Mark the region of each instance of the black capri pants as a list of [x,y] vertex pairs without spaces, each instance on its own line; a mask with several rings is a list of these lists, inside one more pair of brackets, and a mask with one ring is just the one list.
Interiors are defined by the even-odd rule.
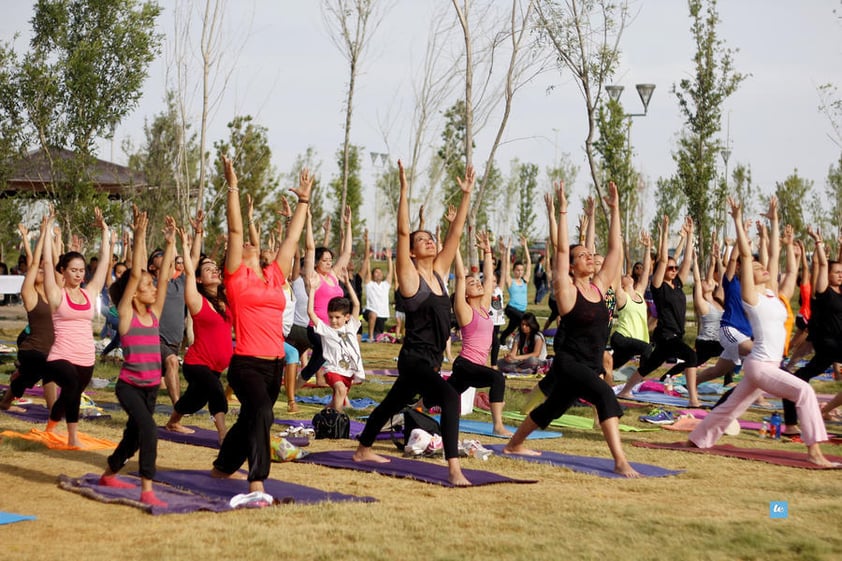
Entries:
[[213,371],[208,366],[183,363],[183,374],[189,385],[187,389],[175,405],[174,410],[182,415],[192,414],[200,410],[206,403],[209,407],[209,412],[213,416],[219,413],[228,413],[228,403],[220,377],[221,373]]
[[480,388],[489,386],[489,402],[494,403],[500,403],[504,401],[505,387],[505,377],[501,372],[486,366],[473,363],[460,355],[453,362],[452,376],[447,380],[456,390],[460,394],[470,387]]
[[110,470],[116,474],[139,449],[139,472],[142,478],[153,479],[156,472],[157,444],[157,425],[153,416],[159,386],[147,387],[138,387],[119,379],[114,390],[119,402],[128,415],[128,420],[121,440],[114,452],[107,460]]
[[655,342],[653,351],[645,361],[641,361],[639,372],[641,376],[645,377],[660,366],[669,358],[679,358],[685,362],[676,365],[672,370],[676,370],[675,374],[685,369],[697,366],[697,357],[696,353],[693,349],[683,342],[682,337],[674,337],[670,339],[660,339]]

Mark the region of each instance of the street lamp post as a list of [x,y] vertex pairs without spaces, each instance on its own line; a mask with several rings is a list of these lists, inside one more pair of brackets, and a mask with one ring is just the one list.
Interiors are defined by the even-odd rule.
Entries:
[[[624,117],[630,118],[629,126],[627,130],[627,149],[629,152],[629,168],[631,168],[631,145],[630,141],[631,123],[631,119],[635,117],[645,117],[648,113],[648,107],[656,85],[649,83],[642,83],[635,86],[641,101],[644,109],[643,113],[624,113]],[[617,85],[606,85],[605,88],[607,94],[612,100],[618,103],[625,86]],[[626,204],[625,234],[625,238],[627,245],[629,242],[629,220],[630,204]],[[628,176],[631,177],[631,169],[628,169]]]
[[[371,162],[374,168],[382,170],[385,169],[389,161],[389,153],[380,153],[371,151],[370,154]],[[374,247],[375,255],[379,255],[380,244],[379,221],[379,216],[378,205],[374,204],[374,209]],[[376,185],[374,185],[375,193],[375,200],[376,198]],[[376,171],[375,173],[375,183],[376,181]]]

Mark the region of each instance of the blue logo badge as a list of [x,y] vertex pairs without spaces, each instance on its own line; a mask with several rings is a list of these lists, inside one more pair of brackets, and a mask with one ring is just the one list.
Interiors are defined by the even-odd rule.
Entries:
[[771,501],[769,509],[769,515],[771,519],[784,519],[788,518],[788,501]]

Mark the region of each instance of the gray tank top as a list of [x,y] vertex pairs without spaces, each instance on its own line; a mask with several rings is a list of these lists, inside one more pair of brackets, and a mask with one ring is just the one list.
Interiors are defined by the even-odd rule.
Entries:
[[719,341],[719,335],[720,321],[723,314],[723,310],[719,310],[710,305],[708,313],[703,315],[699,320],[699,328],[697,338],[701,340],[710,341]]

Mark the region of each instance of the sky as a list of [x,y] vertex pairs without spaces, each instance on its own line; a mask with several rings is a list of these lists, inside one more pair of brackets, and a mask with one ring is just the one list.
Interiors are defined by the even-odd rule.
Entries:
[[[839,0],[724,0],[719,2],[720,38],[733,50],[735,68],[748,76],[724,106],[721,138],[731,144],[730,170],[738,163],[751,166],[753,181],[766,193],[795,170],[823,191],[829,167],[839,161],[841,148],[831,140],[829,122],[819,111],[818,86],[829,82],[842,86],[842,22],[833,11],[842,8]],[[334,157],[343,140],[344,104],[348,72],[344,57],[332,41],[317,1],[242,0],[228,3],[224,22],[225,54],[220,66],[230,78],[210,118],[210,141],[226,138],[226,123],[237,114],[250,114],[267,129],[277,171],[289,172],[297,155],[314,146],[321,161],[320,173],[326,181],[339,174]],[[650,183],[646,198],[653,201],[656,178],[672,176],[676,168],[672,156],[683,122],[671,86],[692,74],[694,51],[686,2],[678,0],[640,0],[631,4],[634,15],[621,40],[622,59],[614,82],[626,88],[621,100],[627,112],[643,112],[633,85],[640,83],[657,84],[646,117],[634,118],[630,137],[634,150],[634,163]],[[413,81],[419,74],[432,17],[456,18],[450,1],[391,0],[391,8],[374,34],[357,82],[351,140],[363,147],[362,180],[369,185],[378,171],[368,156],[369,152],[388,153],[390,159],[409,158]],[[590,184],[583,144],[587,131],[583,100],[570,73],[551,68],[518,91],[504,139],[495,159],[506,176],[514,158],[548,167],[564,152],[580,167],[572,200],[585,195]],[[158,30],[167,37],[160,58],[153,64],[139,104],[116,131],[115,142],[101,142],[100,157],[121,163],[127,160],[119,145],[126,138],[142,143],[144,121],[162,110],[167,83],[173,72],[171,41],[175,0],[161,0],[164,10]],[[25,51],[33,2],[5,0],[0,37],[10,41],[17,32],[16,50]],[[365,217],[375,234],[394,229],[372,210],[382,206],[372,188],[365,193]],[[476,136],[476,161],[486,160],[500,110]],[[194,93],[191,112],[198,118],[201,105]],[[201,78],[197,61],[191,71],[194,85]],[[457,86],[447,106],[463,95]],[[456,28],[452,45],[462,40]],[[442,49],[446,57],[456,46]],[[550,188],[543,177],[541,190]],[[198,15],[193,32],[198,36]]]

